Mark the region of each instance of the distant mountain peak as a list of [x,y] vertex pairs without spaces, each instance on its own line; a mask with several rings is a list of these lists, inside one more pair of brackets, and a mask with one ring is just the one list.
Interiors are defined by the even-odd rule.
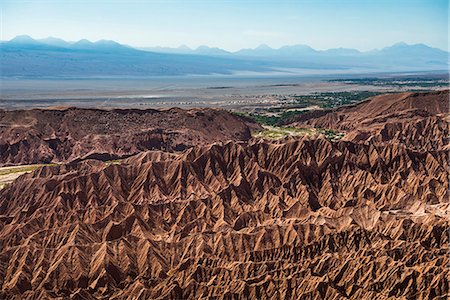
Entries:
[[189,50],[187,51],[193,50],[191,48],[184,44],[180,45],[177,49],[182,50]]
[[41,39],[39,39],[40,42],[53,41],[64,42],[68,43],[62,39],[50,36],[49,37]]
[[313,48],[307,45],[302,44],[298,44],[296,45],[292,45],[284,46],[278,49],[278,51],[283,52],[283,53],[293,55],[303,53],[308,54],[312,53],[316,53],[318,51]]
[[213,49],[212,48],[206,45],[201,45],[197,47],[196,50]]
[[[36,40],[25,34],[1,43],[3,59],[2,66],[3,76],[101,76],[131,75],[135,76],[160,75],[209,74],[215,73],[226,74],[243,71],[260,72],[271,72],[275,70],[300,70],[315,69],[325,73],[329,70],[344,72],[356,70],[394,70],[399,71],[448,70],[449,52],[422,44],[409,45],[403,42],[380,49],[361,52],[355,49],[339,48],[324,50],[316,50],[307,45],[301,44],[285,46],[275,49],[263,43],[257,47],[230,52],[220,48],[203,45],[193,49],[183,45],[177,48],[162,47],[144,48],[135,48],[109,40],[101,40],[94,42],[84,39],[74,42],[69,42],[53,37]],[[60,64],[60,52],[71,59],[67,64]]]
[[61,47],[66,47],[70,46],[70,43],[62,39],[53,37],[48,37],[46,38],[37,40],[39,41],[37,42],[43,43],[49,45]]
[[391,47],[402,47],[409,46],[408,44],[402,41],[400,42],[398,42],[392,45]]
[[413,55],[417,57],[424,57],[428,55],[435,54],[443,56],[447,56],[448,52],[441,49],[431,47],[422,43],[414,44],[408,44],[404,42],[399,42],[391,46],[385,47],[380,50],[376,50],[372,52],[391,54],[405,55]]
[[29,44],[33,43],[34,44],[39,42],[37,41],[28,35],[19,35],[8,41],[11,43],[16,43]]
[[94,43],[86,39],[82,39],[78,41],[74,43],[72,44],[74,45],[93,45]]
[[112,40],[111,40],[102,39],[97,41],[93,44],[102,45],[122,45]]
[[230,54],[229,52],[220,48],[216,47],[210,47],[206,45],[200,45],[193,51],[197,54],[208,55],[221,55]]
[[273,50],[273,48],[272,48],[266,44],[260,44],[259,46],[254,49],[257,50]]
[[413,48],[424,48],[433,49],[433,48],[429,46],[422,43],[410,44],[403,42],[399,42],[394,44],[393,45],[382,48],[382,50],[387,49],[396,49]]
[[338,55],[342,56],[351,55],[358,55],[362,53],[357,49],[340,47],[338,48],[333,48],[326,50],[320,52],[322,52],[326,54],[333,55]]
[[296,44],[294,45],[286,45],[281,47],[280,49],[289,48],[298,48],[311,49],[315,50],[313,48],[308,45],[304,44]]

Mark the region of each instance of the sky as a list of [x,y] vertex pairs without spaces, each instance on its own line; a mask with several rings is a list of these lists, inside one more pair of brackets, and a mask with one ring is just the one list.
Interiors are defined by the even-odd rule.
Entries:
[[221,48],[232,51],[244,48],[253,48],[261,44],[266,44],[275,48],[285,45],[304,44],[320,50],[339,47],[360,49],[364,51],[391,45],[398,42],[405,42],[411,44],[422,43],[448,51],[448,23],[449,7],[448,0],[255,0],[100,0],[0,0],[1,12],[0,40],[8,40],[16,36],[25,34],[37,38],[56,37],[71,41],[79,40],[85,38],[93,41],[107,39],[137,47],[147,47],[158,46],[177,47],[183,44],[193,48],[203,45]]

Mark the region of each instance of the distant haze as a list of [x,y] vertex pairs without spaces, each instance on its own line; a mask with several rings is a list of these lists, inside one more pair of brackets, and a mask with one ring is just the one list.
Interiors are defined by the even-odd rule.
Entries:
[[10,0],[2,0],[0,5],[2,17],[1,32],[1,40],[9,40],[18,35],[26,34],[38,39],[56,36],[72,42],[85,38],[94,41],[104,39],[112,40],[135,47],[153,47],[158,46],[176,48],[184,44],[194,49],[203,45],[234,51],[244,48],[255,48],[262,44],[277,48],[287,45],[305,44],[319,50],[334,48],[351,48],[365,51],[394,44],[401,41],[411,44],[423,43],[429,46],[448,50],[448,19],[449,9],[447,0],[336,0],[332,1],[318,0],[266,0],[262,1],[250,0],[218,0],[214,1],[196,0],[192,1],[186,0],[145,1],[137,0],[95,0],[89,1],[77,0],[36,0],[32,1]]
[[171,48],[161,47],[138,49],[109,40],[101,40],[94,42],[84,39],[74,42],[70,42],[54,37],[36,40],[29,36],[23,35],[1,43],[0,60],[2,64],[1,77],[39,78],[44,77],[72,78],[113,77],[137,77],[220,74],[226,75],[253,74],[313,75],[411,71],[448,71],[448,52],[422,44],[410,45],[402,42],[383,48],[363,52],[349,48],[337,48],[325,50],[317,50],[307,45],[296,45],[286,46],[275,49],[265,45],[231,52],[218,48],[204,46],[193,49],[187,47]]

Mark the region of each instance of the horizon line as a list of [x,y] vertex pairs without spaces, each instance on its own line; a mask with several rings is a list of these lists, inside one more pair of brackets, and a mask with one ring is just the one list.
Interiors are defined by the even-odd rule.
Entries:
[[216,46],[211,46],[207,44],[202,44],[195,47],[189,46],[185,43],[175,46],[151,45],[153,46],[138,46],[122,43],[116,40],[107,39],[91,40],[84,38],[74,41],[65,40],[65,39],[53,36],[49,36],[42,38],[36,38],[26,34],[19,34],[8,40],[0,40],[0,43],[10,42],[19,37],[29,38],[35,41],[45,44],[47,43],[41,41],[50,38],[60,40],[69,44],[74,44],[81,41],[87,41],[91,43],[106,42],[113,42],[123,46],[131,47],[137,50],[141,50],[145,51],[145,48],[163,48],[176,50],[182,48],[187,48],[193,51],[197,50],[202,47],[207,47],[210,49],[218,49],[232,54],[244,50],[255,50],[261,47],[266,47],[272,50],[279,50],[286,47],[303,46],[308,47],[317,52],[341,49],[351,50],[355,50],[361,53],[365,53],[373,51],[380,50],[397,45],[402,45],[410,46],[423,45],[430,48],[439,50],[450,53],[450,49],[444,49],[437,47],[431,46],[425,43],[409,43],[402,41],[380,47],[374,48],[367,50],[361,50],[357,48],[345,47],[341,46],[329,48],[315,48],[307,44],[297,43],[291,44],[287,44],[277,47],[270,46],[268,43],[262,43],[252,48],[240,48],[237,50],[229,50]]

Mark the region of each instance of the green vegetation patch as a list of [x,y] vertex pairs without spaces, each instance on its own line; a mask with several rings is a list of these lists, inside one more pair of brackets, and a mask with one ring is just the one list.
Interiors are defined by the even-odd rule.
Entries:
[[318,134],[323,134],[327,140],[334,142],[342,139],[345,135],[345,133],[330,129],[314,128],[303,128],[287,126],[280,126],[282,127],[274,126],[264,126],[264,130],[254,133],[254,137],[258,138],[273,139],[271,140],[281,139],[290,136],[302,136]]
[[314,109],[326,109],[333,108],[344,105],[349,105],[354,104],[371,97],[381,94],[380,92],[366,91],[354,91],[350,92],[325,92],[315,93],[308,95],[294,95],[290,96],[295,102],[285,106],[277,107],[260,108],[258,111],[252,112],[232,112],[233,114],[250,119],[262,125],[277,127],[280,127],[286,124],[294,116],[304,114],[310,112]]
[[11,166],[12,167],[0,167],[0,189],[4,189],[5,188],[13,181],[22,174],[30,172],[40,168],[44,166],[51,166],[56,164],[37,164],[35,165]]
[[336,141],[337,141],[343,138],[345,134],[344,132],[339,132],[331,129],[327,129],[317,128],[318,133],[324,134],[326,139],[333,142]]
[[36,164],[36,165],[16,166],[12,167],[8,167],[0,168],[0,176],[1,176],[18,173],[24,173],[33,171],[40,168],[44,166],[49,166],[54,165],[56,164]]
[[309,128],[300,128],[287,126],[287,127],[264,126],[264,130],[257,132],[254,136],[258,138],[273,139],[280,139],[289,136],[301,136],[313,134],[316,130]]
[[293,96],[296,100],[298,104],[302,104],[306,107],[311,106],[318,106],[322,108],[332,108],[344,105],[349,105],[354,104],[371,97],[381,94],[380,92],[366,91],[353,91],[351,92],[326,92],[316,93],[309,95],[299,95]]
[[281,112],[277,113],[272,113],[270,110],[269,113],[264,112],[260,113],[232,112],[236,115],[246,117],[262,125],[270,126],[274,126],[274,127],[282,125],[284,121],[293,116],[305,113],[305,110],[294,110],[285,110]]
[[377,86],[405,87],[408,88],[424,88],[443,87],[447,87],[449,83],[448,75],[437,75],[439,76],[423,77],[402,77],[380,78],[369,78],[346,79],[340,79],[328,80],[331,82],[340,82],[350,84],[368,85]]
[[105,161],[105,164],[108,165],[120,165],[122,163],[122,159],[117,159],[115,160]]

